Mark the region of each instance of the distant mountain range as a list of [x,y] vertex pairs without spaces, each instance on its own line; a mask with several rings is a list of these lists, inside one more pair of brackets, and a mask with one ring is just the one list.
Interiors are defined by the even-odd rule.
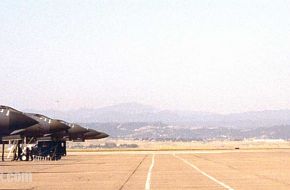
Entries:
[[219,127],[241,129],[278,126],[290,124],[290,110],[272,110],[240,113],[228,114],[219,114],[204,112],[176,111],[164,110],[137,103],[125,103],[116,105],[93,109],[82,109],[66,111],[48,110],[41,111],[39,110],[25,110],[29,112],[35,112],[44,114],[53,118],[60,118],[69,122],[88,123],[130,123],[134,122],[157,123],[159,122],[168,125],[176,125],[191,128],[200,128],[205,127],[209,128],[214,127]]
[[108,133],[111,137],[116,138],[144,139],[149,140],[181,140],[185,141],[190,140],[232,140],[255,139],[279,139],[290,140],[290,125],[277,126],[269,127],[264,127],[248,129],[238,129],[222,127],[211,128],[209,127],[195,128],[170,125],[162,123],[143,123],[140,122],[136,123],[95,123],[85,124],[89,127]]

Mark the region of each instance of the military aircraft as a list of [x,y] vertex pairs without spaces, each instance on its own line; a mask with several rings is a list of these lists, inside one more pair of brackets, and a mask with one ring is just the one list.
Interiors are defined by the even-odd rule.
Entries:
[[[95,130],[82,127],[77,124],[73,124],[60,120],[53,119],[40,114],[28,113],[24,113],[7,106],[0,106],[0,141],[3,145],[2,152],[2,161],[4,161],[4,144],[12,141],[13,143],[12,149],[14,153],[13,160],[29,160],[29,157],[38,156],[57,160],[66,155],[66,141],[83,142],[90,139],[99,139],[108,137],[109,135]],[[33,148],[29,149],[27,144],[36,144]]]
[[86,140],[99,139],[108,137],[109,135],[106,134],[95,130],[82,127],[80,125],[76,124],[67,123],[67,122],[61,120],[57,120],[57,121],[71,127],[67,130],[65,130],[54,133],[51,136],[38,139],[38,143],[37,145],[33,147],[32,155],[39,157],[46,158],[54,160],[59,160],[62,156],[66,156],[66,141],[80,142],[84,142]]
[[40,114],[29,113],[25,113],[25,115],[37,121],[38,121],[38,123],[22,130],[22,131],[11,133],[14,134],[19,134],[26,137],[34,137],[34,138],[46,136],[50,136],[54,133],[67,130],[70,128],[67,124],[60,122],[59,121]]
[[3,142],[3,138],[20,132],[31,126],[35,125],[39,122],[34,119],[25,115],[25,114],[13,108],[6,106],[0,105],[0,142],[2,145],[2,160],[4,160],[4,149],[5,143]]
[[31,126],[38,124],[38,121],[32,118],[17,110],[10,107],[0,105],[0,133],[1,141],[3,136],[11,135],[19,133],[23,131]]
[[99,132],[93,129],[86,128],[74,123],[68,123],[64,121],[60,120],[57,120],[61,123],[65,123],[63,124],[67,125],[71,127],[67,130],[64,130],[53,134],[52,136],[56,138],[56,139],[63,140],[65,139],[70,141],[79,142],[83,142],[86,140],[99,139],[108,137],[110,135],[104,134],[106,133]]

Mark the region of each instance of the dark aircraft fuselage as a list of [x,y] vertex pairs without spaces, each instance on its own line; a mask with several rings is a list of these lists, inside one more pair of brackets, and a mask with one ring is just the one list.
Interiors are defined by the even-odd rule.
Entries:
[[28,128],[29,127],[38,123],[36,120],[27,116],[21,112],[12,108],[5,106],[0,106],[0,137],[10,135],[12,132],[17,131]]
[[87,140],[100,139],[109,137],[109,135],[105,133],[101,132],[98,132],[95,134],[92,133],[88,135],[85,135],[85,139]]
[[22,134],[23,136],[32,137],[40,137],[44,135],[51,135],[58,132],[68,130],[70,127],[67,125],[63,123],[58,121],[59,120],[52,119],[48,117],[43,115],[37,114],[26,113],[26,115],[35,120],[39,122],[38,123],[34,125],[27,128]]
[[[84,141],[88,139],[97,139],[104,138],[108,137],[108,135],[104,133],[101,133],[95,130],[91,129],[85,128],[77,124],[70,124],[66,123],[71,127],[68,130],[59,132],[54,134],[55,137],[59,139],[63,138],[74,141]],[[59,121],[65,123],[67,122],[61,121]]]

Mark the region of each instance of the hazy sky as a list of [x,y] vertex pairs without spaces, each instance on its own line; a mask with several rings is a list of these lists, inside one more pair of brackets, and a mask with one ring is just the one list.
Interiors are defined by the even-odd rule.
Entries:
[[143,103],[166,109],[197,110],[223,113],[240,111],[290,108],[290,1],[282,0],[246,0],[178,1],[139,0],[71,1],[32,1],[0,0],[0,67],[1,75],[0,85],[1,89],[0,104],[13,106],[19,109],[47,109],[51,108],[66,109],[86,107],[91,108],[131,101]]

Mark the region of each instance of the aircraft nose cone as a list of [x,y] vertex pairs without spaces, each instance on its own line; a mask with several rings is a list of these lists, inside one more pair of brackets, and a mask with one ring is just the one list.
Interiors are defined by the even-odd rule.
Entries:
[[12,111],[9,114],[9,123],[12,129],[16,130],[17,129],[21,129],[29,127],[38,123],[37,121],[27,116],[20,112],[16,112]]
[[100,138],[105,138],[109,137],[109,135],[105,133],[102,133],[97,136]]
[[85,135],[85,139],[99,139],[108,137],[109,135],[105,133],[101,133],[97,131],[93,132],[90,132],[86,134]]

